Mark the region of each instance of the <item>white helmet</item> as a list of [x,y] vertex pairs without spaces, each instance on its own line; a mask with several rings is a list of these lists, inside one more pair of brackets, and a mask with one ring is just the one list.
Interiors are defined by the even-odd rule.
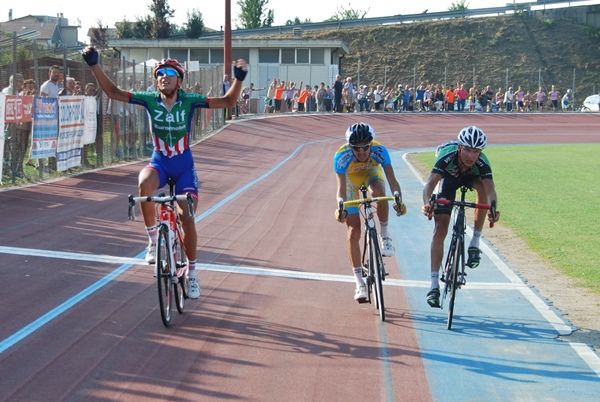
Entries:
[[467,147],[479,149],[484,149],[487,144],[487,138],[485,134],[482,130],[475,126],[469,126],[464,128],[459,132],[458,136],[458,140],[459,144]]

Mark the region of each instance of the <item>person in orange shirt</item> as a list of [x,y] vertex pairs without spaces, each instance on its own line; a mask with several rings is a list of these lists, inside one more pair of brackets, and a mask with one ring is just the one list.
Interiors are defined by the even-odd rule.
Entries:
[[449,111],[454,111],[455,96],[454,87],[453,85],[450,85],[450,88],[447,90],[446,95],[446,110]]
[[298,105],[297,109],[299,113],[300,112],[306,111],[305,105],[307,100],[311,93],[311,90],[310,85],[306,85],[301,91],[297,101]]
[[275,88],[274,100],[275,104],[275,112],[277,113],[281,112],[281,106],[283,98],[283,92],[284,92],[286,88],[285,81],[281,81],[279,85]]

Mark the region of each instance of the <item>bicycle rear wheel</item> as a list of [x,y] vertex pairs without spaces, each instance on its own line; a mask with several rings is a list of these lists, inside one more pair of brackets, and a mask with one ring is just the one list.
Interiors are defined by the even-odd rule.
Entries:
[[173,317],[171,313],[172,308],[173,284],[171,272],[171,264],[168,228],[166,225],[161,225],[158,233],[156,253],[156,272],[159,301],[159,305],[162,321],[165,326],[169,326]]
[[384,269],[383,264],[383,259],[380,250],[376,233],[372,232],[369,237],[370,251],[370,259],[373,263],[371,269],[373,274],[375,289],[376,307],[378,310],[381,321],[385,321],[385,309],[383,293],[383,273]]

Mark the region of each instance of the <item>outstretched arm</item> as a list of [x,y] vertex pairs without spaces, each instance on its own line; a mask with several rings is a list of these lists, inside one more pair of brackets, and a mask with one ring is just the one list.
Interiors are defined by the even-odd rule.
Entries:
[[208,100],[210,108],[226,108],[233,107],[236,103],[240,95],[243,81],[247,73],[247,68],[245,60],[242,59],[238,59],[234,67],[234,76],[235,78],[231,86],[224,96],[220,97],[209,98]]
[[82,52],[82,56],[91,69],[92,73],[98,82],[101,89],[106,93],[109,98],[123,102],[129,102],[129,92],[124,91],[117,87],[107,75],[98,63],[98,59],[99,55],[96,49],[91,46],[87,46]]

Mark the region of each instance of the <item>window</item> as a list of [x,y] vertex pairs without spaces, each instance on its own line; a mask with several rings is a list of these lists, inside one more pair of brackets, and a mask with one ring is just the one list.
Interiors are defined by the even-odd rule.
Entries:
[[187,62],[188,58],[188,49],[174,48],[176,49],[173,48],[169,49],[169,57],[172,58],[176,59],[181,63]]
[[259,49],[259,63],[279,63],[279,49]]
[[224,57],[224,50],[222,49],[210,49],[210,63],[213,64],[219,63],[223,63]]
[[191,49],[190,54],[190,60],[193,61],[197,61],[201,64],[208,64],[209,62],[209,50],[207,49]]
[[325,64],[324,61],[324,49],[322,48],[314,48],[312,49],[311,50],[311,64]]
[[293,48],[282,48],[281,51],[281,63],[284,64],[294,64],[296,63],[295,56],[295,49]]
[[233,60],[242,59],[246,60],[248,63],[249,57],[249,49],[232,48],[232,58]]
[[299,64],[307,64],[310,62],[309,55],[309,49],[296,49],[296,63]]

